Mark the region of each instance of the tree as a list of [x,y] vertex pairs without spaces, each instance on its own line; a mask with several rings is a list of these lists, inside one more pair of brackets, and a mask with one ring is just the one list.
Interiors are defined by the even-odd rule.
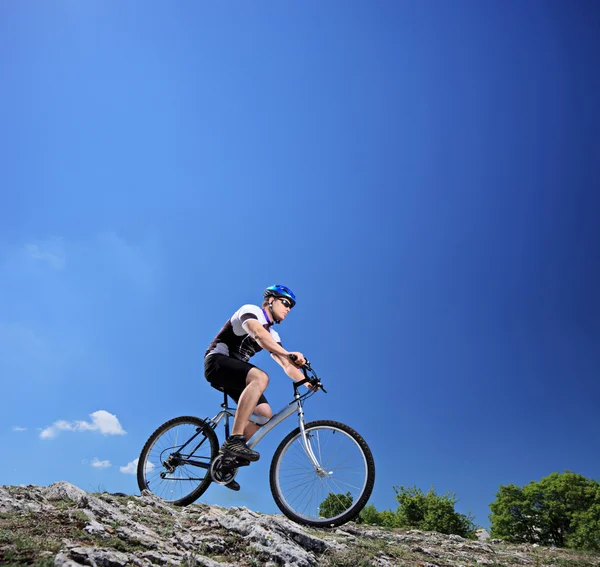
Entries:
[[341,494],[329,493],[325,500],[319,505],[319,516],[325,518],[331,518],[343,513],[344,512],[349,509],[353,502],[353,498],[349,491],[345,494]]
[[537,535],[536,521],[533,504],[529,500],[530,494],[526,495],[520,487],[512,485],[501,486],[496,496],[496,501],[490,505],[492,512],[491,519],[491,536],[501,538],[516,543],[535,542]]
[[490,504],[491,536],[517,543],[527,542],[562,547],[575,547],[583,549],[600,549],[600,485],[595,481],[569,471],[562,473],[553,473],[537,482],[533,481],[521,488],[514,485],[501,486],[496,495],[496,500]]
[[576,549],[584,549],[597,552],[600,551],[600,491],[597,491],[595,498],[596,502],[590,506],[587,510],[575,513],[573,517],[572,533],[568,535],[567,542],[568,547]]
[[357,520],[357,523],[361,524],[381,526],[383,527],[390,528],[400,527],[399,519],[396,513],[391,510],[384,510],[380,512],[376,509],[374,505],[370,504],[362,510]]
[[410,488],[402,486],[393,486],[398,504],[397,512],[399,519],[400,525],[410,527],[419,528],[424,520],[427,510],[426,498],[422,491],[415,486]]
[[401,527],[400,521],[397,514],[391,510],[384,510],[379,513],[379,525],[388,528],[392,528]]
[[446,534],[455,534],[465,537],[475,537],[476,528],[472,516],[457,513],[454,508],[457,501],[455,494],[447,493],[443,495],[438,495],[433,486],[426,495],[416,487],[394,486],[398,503],[396,514],[399,526],[406,527],[411,527],[428,531],[435,531]]
[[357,520],[357,523],[361,524],[372,525],[380,525],[380,514],[374,505],[368,505],[361,511]]

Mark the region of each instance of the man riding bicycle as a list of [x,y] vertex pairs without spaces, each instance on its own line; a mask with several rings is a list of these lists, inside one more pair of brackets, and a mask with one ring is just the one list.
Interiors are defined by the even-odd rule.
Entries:
[[[299,368],[307,362],[301,353],[288,351],[282,346],[279,335],[273,328],[273,324],[278,324],[282,322],[296,303],[295,295],[290,289],[282,285],[272,285],[265,290],[261,307],[249,304],[244,305],[228,320],[208,347],[204,358],[205,378],[214,386],[222,389],[238,403],[231,436],[222,445],[220,452],[224,457],[253,462],[260,458],[259,453],[250,449],[245,443],[260,427],[249,421],[252,412],[268,419],[274,414],[264,394],[269,382],[269,377],[265,372],[248,362],[253,355],[264,349],[270,352],[273,358],[291,379],[299,381],[305,378]],[[225,486],[233,490],[240,490],[240,485],[233,480]],[[290,354],[295,356],[293,363]]]

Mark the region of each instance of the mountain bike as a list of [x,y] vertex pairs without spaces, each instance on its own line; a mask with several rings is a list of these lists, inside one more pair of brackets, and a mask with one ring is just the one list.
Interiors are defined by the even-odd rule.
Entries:
[[[253,414],[249,420],[260,426],[246,444],[253,449],[264,436],[293,414],[298,413],[298,426],[281,441],[273,456],[269,475],[271,492],[278,507],[288,518],[300,524],[318,527],[333,527],[341,525],[355,518],[367,503],[373,489],[375,478],[374,458],[366,442],[354,429],[340,422],[327,420],[305,422],[303,403],[318,391],[326,392],[320,379],[307,361],[302,368],[304,379],[293,383],[294,399],[269,419]],[[236,408],[228,406],[228,395],[224,392],[224,401],[219,412],[212,419],[184,416],[169,420],[154,431],[142,449],[137,468],[137,480],[140,491],[148,490],[162,499],[175,505],[186,506],[198,499],[207,489],[212,482],[223,485],[233,481],[240,467],[249,465],[249,461],[225,459],[219,452],[220,444],[215,431],[220,422],[224,422],[225,440],[230,435],[230,419],[235,417]],[[305,384],[309,385],[308,392],[301,394],[298,389]]]

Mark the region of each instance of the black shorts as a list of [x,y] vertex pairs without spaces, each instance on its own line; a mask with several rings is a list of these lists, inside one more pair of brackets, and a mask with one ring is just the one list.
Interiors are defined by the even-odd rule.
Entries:
[[[204,364],[205,378],[213,385],[222,387],[227,394],[237,403],[241,394],[246,387],[246,378],[249,371],[256,366],[238,359],[221,354],[211,354],[204,359]],[[262,394],[257,404],[268,403],[265,396]]]

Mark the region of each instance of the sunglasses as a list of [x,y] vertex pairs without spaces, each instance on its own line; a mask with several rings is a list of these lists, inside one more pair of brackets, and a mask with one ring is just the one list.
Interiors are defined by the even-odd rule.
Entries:
[[293,306],[287,299],[279,298],[279,299],[285,307],[286,307],[291,310],[291,309]]

